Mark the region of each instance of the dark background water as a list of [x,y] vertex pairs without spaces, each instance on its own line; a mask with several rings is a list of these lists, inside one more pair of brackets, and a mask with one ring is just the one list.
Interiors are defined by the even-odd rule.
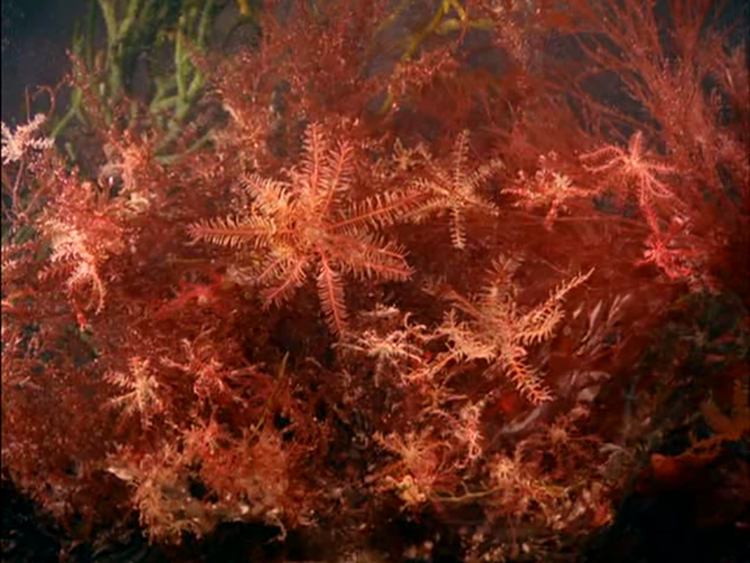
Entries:
[[69,68],[67,50],[71,44],[75,23],[87,13],[88,0],[2,0],[1,7],[2,22],[1,27],[2,79],[1,96],[3,121],[10,125],[25,121],[25,88],[33,93],[35,87],[41,85],[53,86],[60,82]]

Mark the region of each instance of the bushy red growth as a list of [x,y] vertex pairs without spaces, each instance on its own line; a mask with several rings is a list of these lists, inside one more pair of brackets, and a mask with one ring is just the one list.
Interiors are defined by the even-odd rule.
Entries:
[[673,0],[656,9],[653,2],[576,0],[557,13],[558,2],[404,2],[394,13],[390,1],[264,3],[259,44],[215,64],[209,94],[227,113],[208,147],[189,152],[190,138],[171,143],[173,154],[163,159],[161,134],[140,122],[100,127],[105,163],[90,178],[57,157],[37,133],[3,131],[2,433],[3,471],[58,516],[77,511],[94,521],[109,516],[110,498],[137,509],[152,539],[179,541],[184,533],[203,535],[225,521],[262,521],[279,527],[340,526],[345,534],[387,507],[449,511],[473,504],[489,519],[534,522],[529,530],[578,533],[609,521],[611,493],[624,485],[634,439],[609,448],[597,446],[615,439],[593,415],[602,388],[625,381],[653,326],[674,298],[693,292],[747,292],[734,274],[747,241],[750,132],[746,65],[712,2]]

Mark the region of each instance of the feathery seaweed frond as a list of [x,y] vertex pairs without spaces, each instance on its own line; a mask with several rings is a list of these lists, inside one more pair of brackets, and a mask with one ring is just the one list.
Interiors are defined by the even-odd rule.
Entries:
[[[543,303],[524,311],[518,304],[516,299],[519,289],[512,278],[519,264],[509,260],[500,260],[495,262],[491,272],[493,279],[475,300],[471,301],[455,293],[449,295],[455,307],[447,316],[438,332],[447,337],[451,348],[449,356],[438,360],[438,365],[445,365],[446,360],[470,361],[481,360],[490,364],[485,374],[492,377],[502,373],[511,380],[522,395],[536,405],[552,399],[552,393],[545,385],[536,369],[527,363],[528,347],[551,338],[564,315],[562,304],[567,293],[587,280],[594,270],[577,275],[558,286]],[[458,311],[462,311],[469,321],[458,321]]]
[[53,147],[54,143],[53,139],[37,137],[37,133],[46,120],[45,114],[36,114],[33,119],[26,124],[17,126],[13,132],[5,123],[1,123],[1,147],[2,163],[6,165],[12,162],[17,162],[23,159],[24,155],[29,149],[41,151],[49,149]]
[[149,360],[139,357],[131,357],[129,363],[129,369],[127,373],[112,371],[105,375],[105,380],[114,386],[120,388],[124,393],[112,399],[110,405],[116,408],[122,408],[122,417],[126,418],[136,415],[140,417],[141,424],[145,428],[149,426],[154,415],[162,411],[164,406],[159,393],[159,384],[152,370]]
[[274,228],[272,222],[261,217],[250,217],[242,220],[231,217],[215,218],[192,225],[188,228],[188,232],[194,239],[231,247],[238,247],[246,243],[252,243],[256,248],[265,245]]
[[609,177],[603,186],[613,188],[624,200],[632,191],[636,195],[639,206],[650,227],[655,234],[661,233],[656,207],[659,201],[670,200],[673,206],[677,205],[673,191],[664,179],[665,176],[676,175],[677,169],[661,162],[653,155],[646,152],[643,145],[643,133],[639,130],[630,138],[627,150],[611,145],[583,154],[580,158],[587,170],[599,174],[608,173]]
[[305,132],[301,162],[289,171],[289,182],[284,182],[253,176],[246,181],[245,187],[254,201],[245,217],[217,219],[189,226],[188,231],[193,239],[233,247],[248,245],[265,251],[264,262],[253,282],[264,287],[263,295],[268,305],[281,303],[305,282],[311,269],[315,267],[319,298],[328,326],[334,334],[341,335],[346,329],[345,291],[342,273],[352,274],[361,279],[407,280],[413,272],[406,262],[404,249],[378,236],[373,232],[391,225],[425,202],[424,194],[406,191],[381,194],[350,205],[344,210],[344,194],[351,190],[353,146],[343,141],[334,149],[320,124],[311,124]]
[[553,152],[539,157],[539,168],[533,177],[527,177],[523,171],[520,172],[514,186],[502,189],[501,193],[515,196],[514,206],[529,210],[547,209],[544,225],[547,230],[551,230],[554,222],[561,211],[565,210],[568,200],[576,198],[589,198],[592,193],[575,185],[570,177],[554,168],[559,157]]
[[470,171],[468,166],[469,144],[469,132],[465,130],[457,137],[451,156],[446,162],[438,163],[432,162],[427,177],[416,180],[413,184],[418,191],[428,195],[429,201],[414,214],[419,219],[434,211],[449,211],[451,218],[451,240],[454,248],[464,249],[466,244],[465,215],[470,210],[483,210],[491,214],[497,214],[497,207],[477,193],[482,184],[504,165],[500,160],[494,159]]

